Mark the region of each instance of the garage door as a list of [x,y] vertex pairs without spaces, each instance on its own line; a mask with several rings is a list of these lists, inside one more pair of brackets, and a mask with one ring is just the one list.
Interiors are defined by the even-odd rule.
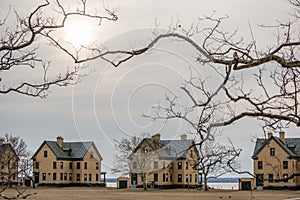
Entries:
[[119,187],[120,189],[127,188],[127,181],[119,181]]
[[250,181],[248,182],[249,181],[246,181],[242,182],[242,190],[251,190],[251,182]]

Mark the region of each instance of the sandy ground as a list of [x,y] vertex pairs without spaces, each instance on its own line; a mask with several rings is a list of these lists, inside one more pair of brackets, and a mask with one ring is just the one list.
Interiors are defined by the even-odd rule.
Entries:
[[[268,190],[262,191],[229,191],[213,190],[206,192],[193,189],[193,190],[182,189],[170,190],[162,190],[152,189],[145,191],[138,189],[121,189],[123,190],[104,188],[91,188],[81,187],[59,188],[44,188],[41,187],[36,189],[27,189],[25,193],[36,193],[36,194],[27,198],[31,200],[42,200],[47,199],[64,200],[68,199],[77,200],[87,199],[124,200],[134,200],[138,199],[147,200],[165,200],[169,199],[176,200],[194,200],[192,199],[215,200],[219,199],[244,200],[242,199],[249,200],[253,199],[256,200],[269,200],[300,199],[300,191],[272,191]],[[4,191],[8,194],[16,191],[11,190],[9,191]]]

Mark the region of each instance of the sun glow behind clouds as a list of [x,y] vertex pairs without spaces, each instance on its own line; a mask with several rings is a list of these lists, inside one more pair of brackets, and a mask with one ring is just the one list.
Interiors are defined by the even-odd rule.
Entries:
[[65,41],[69,43],[75,47],[77,49],[81,48],[82,47],[87,47],[91,45],[94,41],[96,37],[94,28],[95,26],[96,25],[87,20],[79,19],[69,21],[66,25],[66,30]]

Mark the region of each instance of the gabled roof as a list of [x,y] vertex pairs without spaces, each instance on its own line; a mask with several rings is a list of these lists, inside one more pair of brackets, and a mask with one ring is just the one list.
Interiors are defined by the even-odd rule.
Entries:
[[161,143],[165,145],[158,151],[158,155],[161,157],[166,158],[185,158],[188,150],[193,144],[193,140],[162,140]]
[[296,157],[300,157],[300,138],[285,138],[285,143],[282,142],[278,137],[272,136],[270,138],[266,139],[258,138],[256,141],[256,142],[252,158],[255,159],[256,159],[258,155],[262,150],[265,146],[269,144],[271,140],[274,140],[289,156],[290,157],[294,158]]
[[0,145],[0,156],[1,158],[3,154],[8,150],[14,153],[14,154],[17,158],[18,159],[19,159],[15,151],[12,147],[10,143],[8,143]]
[[139,144],[133,152],[135,152],[140,148],[141,144],[145,142],[148,143],[152,150],[156,152],[158,156],[162,159],[174,159],[185,158],[187,153],[189,149],[193,144],[194,143],[193,140],[160,140],[160,142],[157,142],[151,138],[144,138]]
[[43,143],[36,152],[33,156],[34,159],[44,145],[48,145],[56,157],[57,159],[68,160],[82,160],[85,155],[90,147],[93,146],[94,146],[96,152],[101,160],[102,160],[102,156],[101,155],[97,149],[93,142],[63,142],[62,144],[62,148],[59,147],[56,141],[44,141]]

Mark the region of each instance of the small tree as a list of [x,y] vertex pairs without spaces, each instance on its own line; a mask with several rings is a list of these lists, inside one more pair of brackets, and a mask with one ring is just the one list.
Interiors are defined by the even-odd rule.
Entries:
[[4,186],[5,187],[9,187],[11,188],[13,184],[16,184],[18,180],[18,157],[14,150],[10,144],[5,144],[5,143],[1,145],[1,167],[0,171],[1,175],[1,182]]
[[120,174],[123,176],[128,176],[130,171],[130,156],[142,139],[141,137],[133,136],[129,138],[122,138],[120,141],[114,140],[115,142],[115,150],[118,152],[114,154],[114,166],[111,173]]
[[10,134],[5,134],[4,139],[5,137],[5,142],[11,144],[11,145],[15,152],[18,157],[18,172],[20,176],[29,176],[31,173],[32,168],[31,155],[27,148],[27,145],[24,139],[18,136],[14,136]]
[[27,148],[26,141],[18,136],[14,136],[10,134],[5,134],[4,139],[3,137],[4,143],[4,144],[8,145],[12,148],[13,154],[11,151],[7,151],[3,158],[4,158],[1,163],[2,163],[6,164],[3,166],[7,169],[6,172],[5,177],[7,177],[3,184],[1,189],[0,196],[6,199],[14,199],[21,198],[25,199],[34,194],[25,194],[26,189],[21,189],[16,185],[15,187],[17,194],[16,196],[10,197],[4,194],[4,192],[8,187],[12,188],[12,179],[14,176],[17,181],[16,182],[17,185],[19,175],[22,177],[26,175],[26,176],[30,176],[31,174],[32,167],[30,153]]
[[137,176],[141,176],[141,178],[143,185],[144,190],[147,190],[147,175],[151,174],[155,171],[153,168],[153,163],[155,155],[155,153],[153,150],[146,147],[143,147],[140,149],[132,152],[129,158],[131,162],[130,163],[130,172],[139,175]]
[[115,158],[114,167],[112,170],[113,173],[119,173],[123,175],[136,174],[141,177],[143,184],[144,190],[147,190],[147,174],[151,174],[154,170],[152,165],[155,154],[150,148],[144,147],[137,149],[138,145],[142,143],[143,139],[147,136],[144,133],[142,137],[133,136],[128,139],[123,137],[120,141],[115,141],[116,143],[115,148],[117,152],[114,156]]
[[208,180],[211,178],[216,178],[228,173],[235,172],[238,168],[238,163],[236,162],[236,158],[240,155],[241,149],[237,149],[233,146],[234,145],[230,146],[223,145],[215,141],[206,140],[201,144],[203,145],[199,145],[198,148],[200,158],[196,165],[202,173],[203,177],[204,189],[206,192],[208,189]]

